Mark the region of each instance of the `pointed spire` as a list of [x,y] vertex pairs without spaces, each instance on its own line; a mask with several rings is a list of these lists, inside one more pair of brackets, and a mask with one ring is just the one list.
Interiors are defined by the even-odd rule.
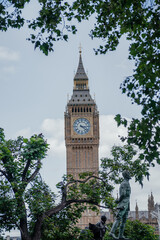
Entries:
[[154,201],[154,197],[152,192],[151,191],[151,196],[148,197],[148,211],[153,211],[155,207]]
[[94,100],[92,98],[89,91],[88,80],[88,78],[85,72],[83,65],[81,53],[82,53],[82,49],[80,45],[79,52],[79,62],[77,71],[74,78],[73,94],[67,105],[73,105],[77,104],[86,105],[95,105],[95,110],[96,108],[96,104]]
[[153,211],[155,206],[154,201],[154,197],[152,191],[151,193],[151,207]]
[[85,72],[83,65],[81,53],[82,53],[82,49],[80,45],[79,52],[79,63],[76,74],[75,75],[74,80],[88,80],[87,74]]
[[139,210],[138,205],[136,200],[136,205],[135,209],[136,215],[136,219],[139,219]]

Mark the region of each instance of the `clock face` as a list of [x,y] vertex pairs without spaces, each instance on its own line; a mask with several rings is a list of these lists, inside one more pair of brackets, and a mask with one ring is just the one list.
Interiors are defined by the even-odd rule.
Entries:
[[90,129],[90,122],[85,118],[79,118],[75,120],[73,126],[74,131],[78,134],[83,135],[88,133]]

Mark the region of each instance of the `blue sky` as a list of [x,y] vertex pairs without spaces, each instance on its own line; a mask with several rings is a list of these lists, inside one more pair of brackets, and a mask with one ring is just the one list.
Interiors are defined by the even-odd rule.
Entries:
[[[43,132],[48,141],[51,145],[48,156],[43,165],[42,174],[47,183],[55,190],[55,184],[60,181],[61,177],[65,172],[65,159],[64,126],[63,118],[66,104],[67,104],[67,95],[71,96],[73,88],[73,81],[74,73],[77,69],[79,58],[79,45],[81,42],[82,48],[82,58],[84,66],[89,78],[90,93],[94,98],[94,92],[100,115],[100,158],[108,156],[112,145],[117,144],[121,144],[118,135],[125,134],[125,129],[121,128],[117,128],[113,119],[115,114],[119,113],[123,116],[129,118],[136,117],[140,117],[140,108],[135,105],[132,105],[130,99],[121,94],[119,87],[124,78],[133,73],[134,63],[127,59],[129,43],[123,37],[116,51],[108,53],[104,55],[95,55],[93,49],[98,46],[101,40],[91,40],[88,35],[93,21],[80,24],[76,35],[70,37],[68,42],[62,42],[55,43],[55,51],[51,53],[47,57],[37,49],[35,51],[32,44],[25,39],[30,36],[27,29],[17,30],[10,30],[0,33],[0,107],[1,111],[0,118],[0,126],[4,128],[7,138],[14,138],[19,135],[23,135],[28,137],[35,133]],[[136,200],[141,210],[147,209],[147,199],[152,190],[156,202],[160,202],[159,185],[157,179],[160,168],[157,167],[151,170],[152,173],[150,182],[145,181],[143,190],[136,182],[136,185],[132,179],[132,194],[131,209],[134,210]],[[31,12],[29,8],[25,12],[27,17]],[[117,185],[115,193],[118,189]]]

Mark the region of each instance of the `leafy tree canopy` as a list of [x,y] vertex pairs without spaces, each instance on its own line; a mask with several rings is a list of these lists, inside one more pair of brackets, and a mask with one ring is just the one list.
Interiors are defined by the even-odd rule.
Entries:
[[55,195],[41,178],[39,172],[45,159],[47,153],[48,145],[42,134],[33,135],[30,139],[19,137],[15,140],[6,140],[3,129],[0,129],[0,213],[3,214],[0,220],[0,230],[10,230],[16,228],[20,229],[22,240],[31,240],[48,239],[77,239],[79,232],[75,225],[82,213],[86,208],[85,202],[91,210],[97,211],[99,206],[112,209],[114,211],[116,205],[112,196],[112,192],[114,188],[114,184],[122,182],[121,172],[126,169],[130,172],[132,177],[134,176],[136,181],[142,184],[143,176],[149,176],[147,165],[141,163],[141,160],[136,158],[136,152],[132,146],[117,147],[113,147],[112,152],[112,158],[106,158],[102,159],[101,170],[98,176],[91,173],[81,173],[79,180],[75,180],[72,176],[64,176],[62,180],[57,186],[59,193]]
[[130,42],[129,53],[128,58],[135,61],[135,67],[133,75],[126,78],[121,85],[121,91],[131,98],[132,102],[142,106],[141,119],[132,119],[129,123],[118,114],[115,118],[118,124],[122,124],[128,127],[128,139],[122,138],[122,140],[127,140],[129,144],[133,144],[138,146],[140,150],[139,157],[145,160],[148,165],[154,165],[155,160],[160,165],[159,153],[160,139],[160,79],[160,67],[159,63],[160,55],[160,7],[159,0],[141,0],[137,1],[133,0],[96,0],[76,0],[72,1],[56,0],[38,0],[39,7],[39,11],[34,19],[25,19],[23,16],[23,10],[27,4],[34,1],[28,0],[21,0],[17,1],[11,0],[5,0],[0,2],[0,30],[5,31],[9,28],[21,28],[26,24],[31,31],[31,35],[28,39],[33,43],[35,48],[39,48],[47,56],[49,52],[54,50],[54,42],[62,39],[67,41],[69,32],[75,34],[77,30],[76,21],[79,22],[86,20],[93,16],[95,24],[90,33],[91,39],[98,38],[102,39],[102,44],[95,51],[96,54],[100,53],[103,54],[110,50],[115,50],[120,41],[121,36],[125,35],[126,39]]

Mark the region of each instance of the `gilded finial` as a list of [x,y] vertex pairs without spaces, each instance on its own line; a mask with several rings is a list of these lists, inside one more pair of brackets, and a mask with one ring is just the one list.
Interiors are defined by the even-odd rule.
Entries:
[[81,55],[82,51],[82,47],[80,42],[79,48],[79,52]]

